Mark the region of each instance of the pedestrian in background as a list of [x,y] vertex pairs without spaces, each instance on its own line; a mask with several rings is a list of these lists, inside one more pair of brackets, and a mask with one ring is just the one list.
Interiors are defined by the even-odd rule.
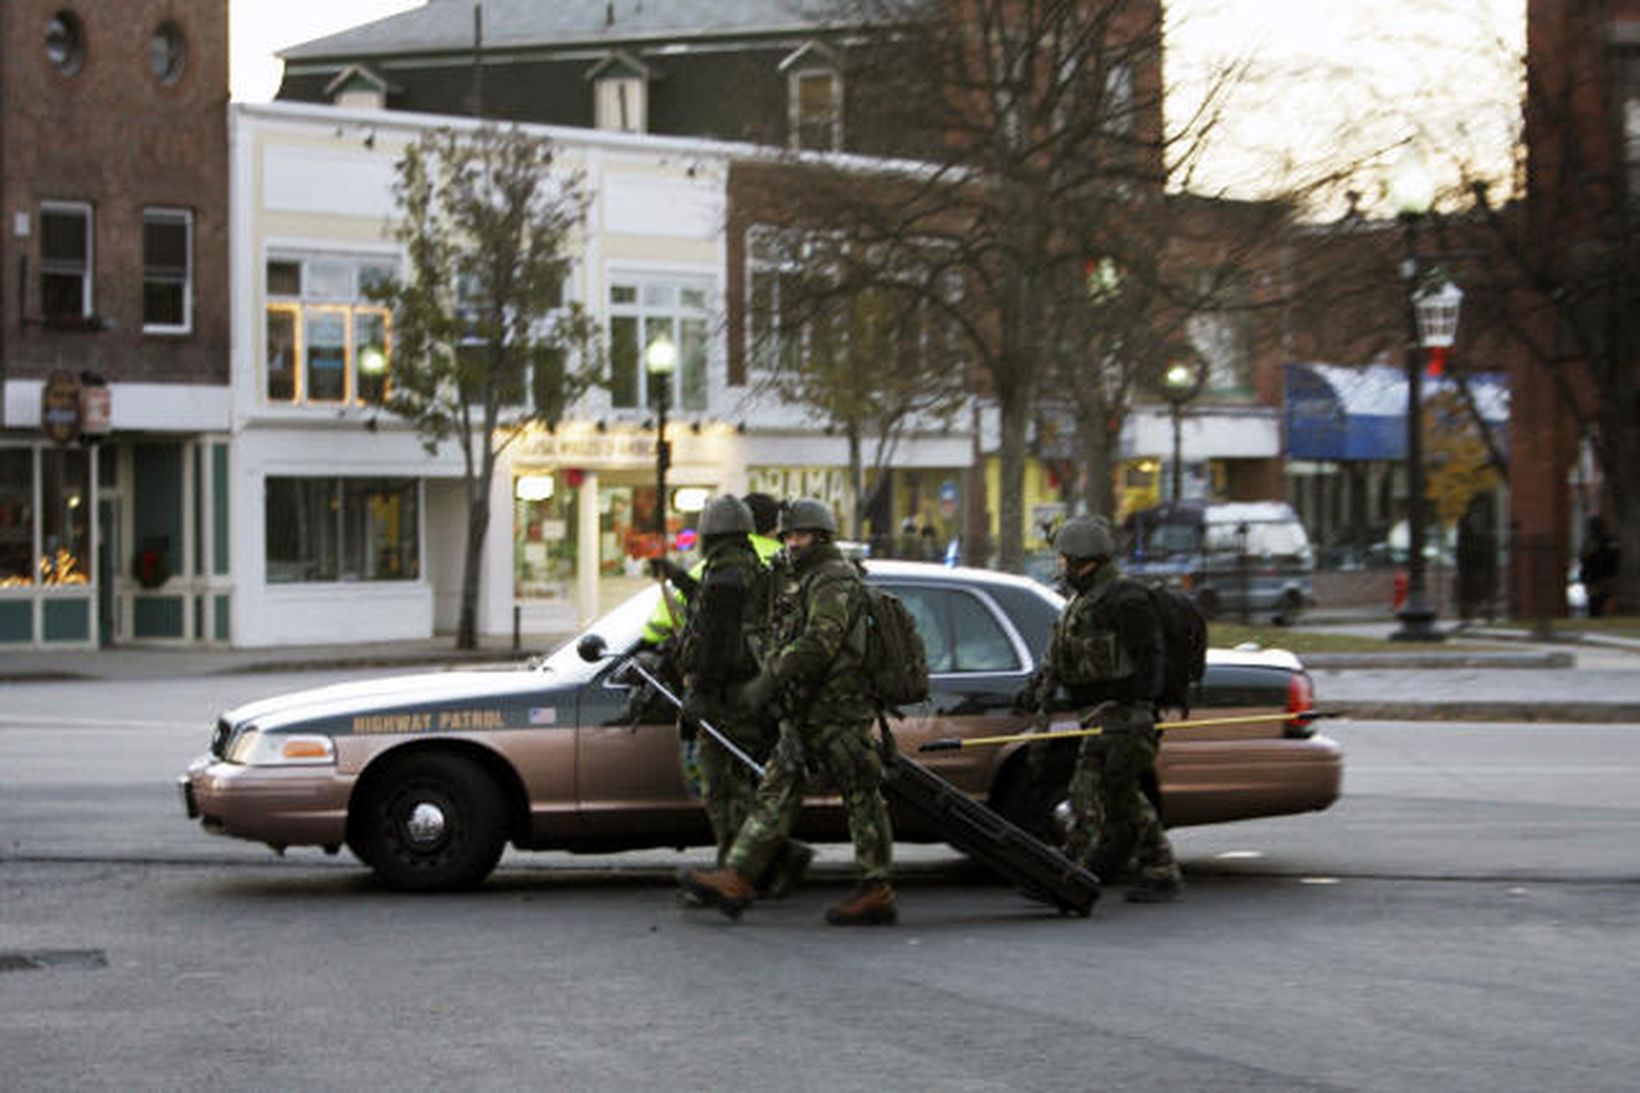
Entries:
[[1619,545],[1602,516],[1596,514],[1588,517],[1585,539],[1580,559],[1580,579],[1584,586],[1587,600],[1587,612],[1590,617],[1602,617],[1607,613],[1615,597],[1620,565]]

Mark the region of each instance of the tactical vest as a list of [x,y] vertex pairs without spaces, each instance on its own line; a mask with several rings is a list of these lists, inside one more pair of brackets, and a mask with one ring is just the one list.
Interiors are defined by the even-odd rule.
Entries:
[[1118,580],[1106,580],[1075,596],[1067,608],[1056,630],[1053,648],[1053,670],[1057,679],[1071,688],[1113,683],[1131,678],[1136,669],[1133,659],[1118,637],[1116,630],[1116,615],[1121,593]]

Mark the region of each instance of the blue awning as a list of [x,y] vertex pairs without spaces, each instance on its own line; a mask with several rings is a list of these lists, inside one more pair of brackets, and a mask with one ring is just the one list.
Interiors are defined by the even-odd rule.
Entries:
[[[1287,458],[1324,461],[1398,460],[1405,459],[1407,390],[1404,370],[1391,365],[1345,366],[1315,363],[1286,364],[1284,408]],[[1509,396],[1507,377],[1494,372],[1468,375],[1466,381],[1484,420],[1498,428],[1499,441],[1508,420]],[[1424,402],[1457,388],[1450,377],[1425,377],[1421,386]]]

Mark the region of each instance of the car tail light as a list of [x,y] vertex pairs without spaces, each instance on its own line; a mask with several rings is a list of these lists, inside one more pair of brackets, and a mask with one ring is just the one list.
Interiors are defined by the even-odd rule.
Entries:
[[[1299,713],[1311,710],[1314,706],[1314,686],[1310,676],[1306,672],[1300,671],[1291,674],[1288,679],[1286,708],[1289,713]],[[1291,737],[1308,737],[1314,734],[1312,723],[1306,719],[1292,719],[1284,723],[1284,735]]]

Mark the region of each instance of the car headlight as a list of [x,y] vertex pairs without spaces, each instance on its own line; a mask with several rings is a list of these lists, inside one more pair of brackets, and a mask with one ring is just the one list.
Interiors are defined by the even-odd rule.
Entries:
[[335,748],[331,737],[314,734],[294,734],[264,733],[255,729],[249,729],[237,735],[230,746],[226,757],[228,761],[247,766],[280,766],[335,765]]

